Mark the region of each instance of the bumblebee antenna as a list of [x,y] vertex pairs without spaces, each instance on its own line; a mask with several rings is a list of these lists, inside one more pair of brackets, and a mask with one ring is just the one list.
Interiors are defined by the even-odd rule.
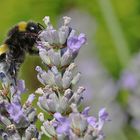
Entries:
[[43,24],[38,23],[37,22],[38,27],[42,30],[46,28],[42,25]]

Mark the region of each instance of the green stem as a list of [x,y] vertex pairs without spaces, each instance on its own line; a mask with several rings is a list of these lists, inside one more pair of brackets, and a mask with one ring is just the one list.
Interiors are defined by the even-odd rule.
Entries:
[[111,3],[110,0],[97,0],[98,3],[100,7],[100,9],[104,18],[111,35],[113,39],[117,52],[120,62],[123,67],[129,62],[130,54],[129,50],[128,49],[128,45],[122,30],[121,27],[121,26],[118,20],[116,14],[115,16],[115,12]]

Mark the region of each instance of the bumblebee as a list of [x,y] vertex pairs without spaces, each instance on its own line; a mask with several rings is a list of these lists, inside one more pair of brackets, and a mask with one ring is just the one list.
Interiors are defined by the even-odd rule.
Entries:
[[17,82],[17,74],[21,65],[24,61],[26,53],[33,54],[38,54],[38,50],[35,49],[34,46],[38,38],[38,34],[43,30],[43,26],[39,23],[31,22],[21,22],[16,25],[8,32],[6,40],[5,40],[3,45],[0,46],[0,80],[2,81],[2,85],[4,88],[10,85],[16,86]]

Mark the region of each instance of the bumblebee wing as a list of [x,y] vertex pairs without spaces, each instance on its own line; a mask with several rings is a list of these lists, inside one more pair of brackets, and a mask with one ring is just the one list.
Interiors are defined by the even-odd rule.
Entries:
[[9,49],[8,45],[4,44],[0,46],[0,55],[1,55],[7,52]]

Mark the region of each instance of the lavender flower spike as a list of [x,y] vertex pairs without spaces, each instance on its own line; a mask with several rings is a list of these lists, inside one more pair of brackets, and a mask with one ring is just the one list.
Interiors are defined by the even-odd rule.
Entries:
[[[48,137],[53,140],[101,140],[105,137],[103,137],[102,129],[104,124],[108,119],[108,114],[104,108],[99,113],[98,119],[93,116],[89,116],[89,112],[90,108],[86,107],[83,112],[78,112],[78,107],[81,103],[83,99],[83,93],[85,90],[84,86],[75,87],[79,80],[80,80],[81,74],[77,69],[77,67],[74,61],[81,47],[86,43],[87,39],[83,33],[76,35],[76,30],[72,29],[69,25],[71,18],[67,17],[63,17],[64,22],[62,26],[58,30],[54,29],[50,22],[50,18],[45,16],[44,21],[47,26],[41,33],[39,37],[41,41],[38,44],[39,54],[41,59],[47,68],[47,70],[43,70],[39,65],[36,69],[38,72],[37,77],[43,87],[37,89],[35,93],[39,93],[39,96],[37,104],[44,112],[39,114],[38,117],[42,124],[41,128],[42,132]],[[49,114],[54,118],[51,120],[45,120],[45,113]]]
[[[8,97],[8,98],[0,92],[0,123],[1,127],[0,132],[0,139],[5,140],[25,140],[38,139],[39,135],[39,133],[34,123],[35,123],[37,117],[36,110],[36,109],[31,106],[33,100],[35,95],[33,94],[30,95],[27,100],[22,106],[21,101],[21,94],[26,91],[25,85],[23,80],[18,80],[18,83],[16,87],[17,92],[11,96],[11,98]],[[14,93],[13,91],[15,90],[11,89],[10,92]]]

